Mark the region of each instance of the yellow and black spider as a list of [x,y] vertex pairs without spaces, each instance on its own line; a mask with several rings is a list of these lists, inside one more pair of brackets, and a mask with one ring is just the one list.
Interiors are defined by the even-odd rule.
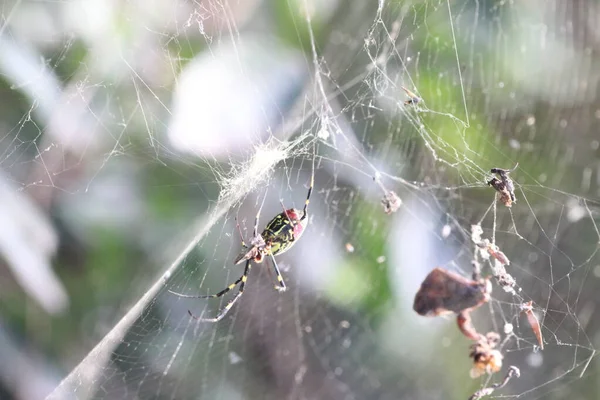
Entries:
[[248,275],[251,268],[251,262],[262,263],[266,256],[270,256],[277,278],[276,290],[285,292],[286,286],[274,256],[284,253],[292,247],[300,238],[308,224],[308,207],[314,184],[314,177],[316,148],[313,153],[311,179],[306,200],[302,211],[294,208],[286,209],[282,202],[284,211],[273,218],[266,226],[261,234],[257,235],[260,211],[256,215],[252,239],[249,246],[245,243],[238,224],[243,250],[233,261],[236,265],[246,261],[244,271],[241,277],[216,294],[208,295],[187,295],[174,292],[169,289],[169,292],[180,297],[191,298],[217,298],[224,295],[239,285],[239,291],[214,318],[199,318],[188,310],[191,317],[198,320],[208,322],[216,322],[222,319],[243,294]]

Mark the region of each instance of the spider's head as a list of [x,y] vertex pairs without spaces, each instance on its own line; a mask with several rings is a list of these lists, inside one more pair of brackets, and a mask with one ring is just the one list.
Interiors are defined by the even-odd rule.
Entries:
[[261,262],[262,260],[262,255],[257,246],[254,246],[249,249],[245,246],[243,250],[234,260],[234,264],[239,264],[250,259],[251,259],[257,262]]
[[262,263],[264,260],[265,255],[266,251],[264,249],[262,250],[259,249],[256,253],[257,254],[253,257],[253,261],[257,263]]

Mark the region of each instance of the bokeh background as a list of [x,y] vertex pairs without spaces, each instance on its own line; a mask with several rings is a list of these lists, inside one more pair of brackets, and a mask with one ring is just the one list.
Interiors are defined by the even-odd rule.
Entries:
[[[563,1],[239,0],[90,0],[48,1],[6,0],[0,4],[0,274],[0,399],[358,399],[466,399],[478,389],[502,380],[509,364],[519,367],[522,374],[494,395],[532,399],[600,399],[600,366],[595,349],[600,346],[599,192],[600,188],[600,3],[592,0]],[[471,261],[477,256],[486,275],[493,275],[493,260],[486,260],[470,236],[474,224],[512,261],[506,271],[516,280],[515,293],[505,292],[493,278],[492,300],[472,314],[478,331],[501,333],[505,368],[493,376],[470,379],[469,340],[459,334],[453,317],[425,318],[412,312],[412,302],[422,280],[437,265],[471,277]],[[267,263],[253,266],[244,296],[219,324],[197,323],[186,312],[213,316],[227,301],[181,299],[166,290],[189,294],[215,293],[240,276],[242,268],[231,264],[241,247],[236,220],[248,242],[257,210],[261,208],[259,230],[285,206],[303,207],[315,159],[315,182],[307,231],[291,251],[277,258],[289,291],[275,293]],[[492,167],[511,168],[519,163],[514,173],[517,201],[510,210],[495,200],[495,191],[487,185]],[[545,349],[541,350],[521,311],[528,300],[541,323]],[[385,214],[380,199],[391,190],[403,201],[396,213]],[[424,100],[408,106],[404,86]]]

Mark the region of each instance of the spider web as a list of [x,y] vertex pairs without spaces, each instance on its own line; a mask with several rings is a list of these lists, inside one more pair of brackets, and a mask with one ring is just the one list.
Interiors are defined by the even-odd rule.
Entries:
[[[533,399],[595,398],[600,391],[593,377],[597,375],[599,247],[598,88],[598,7],[593,2],[478,1],[278,2],[155,2],[97,3],[16,2],[2,6],[1,65],[11,96],[21,96],[4,128],[2,166],[12,194],[29,196],[52,217],[61,242],[101,243],[102,232],[118,232],[124,247],[137,247],[138,259],[117,258],[94,277],[104,285],[87,304],[71,306],[87,317],[77,321],[82,334],[70,336],[52,350],[66,375],[49,398],[242,399],[466,399],[477,390],[501,381],[511,364],[522,372],[492,396]],[[499,332],[504,367],[494,375],[470,379],[469,340],[460,335],[453,318],[423,318],[411,310],[414,296],[425,276],[437,265],[470,278],[474,259],[493,283],[492,299],[471,314],[478,333]],[[289,290],[275,292],[269,259],[252,267],[244,294],[220,323],[196,322],[187,313],[214,317],[236,291],[218,299],[182,299],[167,291],[199,296],[217,292],[240,277],[243,267],[231,265],[242,248],[236,224],[249,244],[259,208],[259,231],[284,207],[302,208],[312,172],[313,146],[317,148],[308,229],[288,253],[276,257]],[[50,314],[64,312],[68,296],[74,303],[78,283],[56,277],[46,292],[30,284],[25,291]],[[506,208],[489,182],[492,168],[513,169],[510,175],[516,186],[516,203]],[[524,307],[530,301],[541,326],[543,350],[525,316]],[[504,267],[479,245],[485,238],[511,261]],[[394,192],[402,203],[395,212],[385,214],[382,199]],[[34,11],[51,22],[32,27],[22,21]],[[131,271],[116,282],[108,277],[113,269]],[[422,100],[409,105],[406,88]],[[514,281],[514,285],[500,286],[502,273]],[[69,22],[60,29],[51,23],[62,20]]]

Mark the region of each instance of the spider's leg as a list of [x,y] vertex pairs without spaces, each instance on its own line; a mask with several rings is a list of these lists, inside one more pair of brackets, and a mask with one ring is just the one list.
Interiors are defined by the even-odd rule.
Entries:
[[235,219],[237,228],[240,236],[241,242],[243,247],[247,248],[248,247],[245,242],[243,236],[239,222],[236,217]]
[[237,280],[233,283],[227,286],[226,288],[219,292],[215,294],[205,295],[187,295],[168,290],[169,293],[176,295],[179,297],[188,298],[215,298],[223,296],[225,294],[237,286],[243,280],[243,276]]
[[304,220],[307,216],[308,206],[310,201],[310,197],[314,186],[314,174],[315,170],[316,148],[316,140],[313,144],[313,155],[312,164],[311,179],[306,200],[305,199],[305,204],[303,210],[303,214],[301,218],[299,219]]
[[244,273],[244,275],[221,291],[215,294],[205,295],[187,295],[168,290],[169,293],[176,295],[179,297],[188,298],[215,298],[223,296],[225,294],[237,286],[243,279],[245,275]]
[[273,265],[276,275],[277,280],[277,284],[274,286],[276,290],[280,291],[284,291],[288,288],[287,287],[284,281],[275,258],[271,252],[269,252]]
[[[230,300],[222,310],[218,313],[216,317],[212,318],[202,318],[195,316],[189,309],[188,311],[189,315],[193,318],[199,321],[204,322],[217,322],[221,320],[228,312],[233,306],[238,299],[242,296],[245,286],[247,279],[248,274],[251,268],[251,260],[247,260],[243,275],[240,278],[237,282],[241,282],[238,292],[235,297]],[[225,293],[230,290],[231,286],[219,293]],[[215,297],[219,297],[218,293]]]
[[262,208],[263,208],[266,197],[266,192],[261,204],[258,210],[255,218],[255,222],[253,232],[253,239],[257,237],[258,236],[258,232],[259,218]]
[[[261,209],[259,208],[258,212],[257,213],[255,218],[255,222],[253,230],[253,238],[256,238],[258,234],[258,231],[259,217]],[[262,204],[261,207],[262,209]]]

